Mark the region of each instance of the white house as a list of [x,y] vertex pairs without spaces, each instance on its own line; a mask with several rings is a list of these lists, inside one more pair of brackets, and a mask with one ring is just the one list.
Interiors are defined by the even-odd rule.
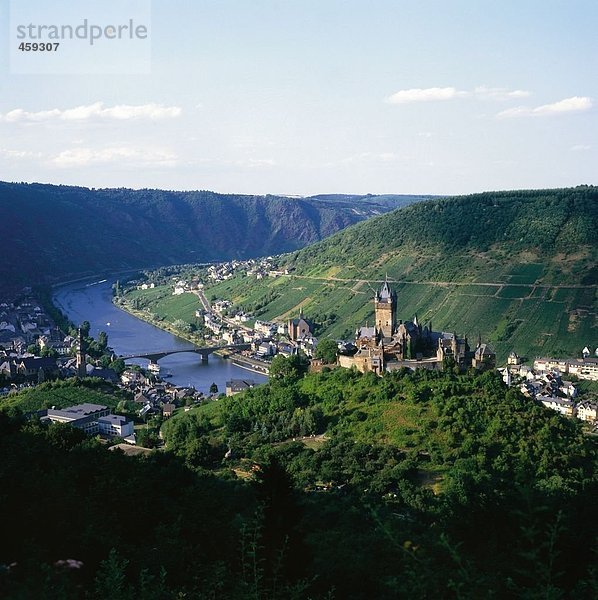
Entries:
[[554,396],[548,396],[538,395],[537,399],[546,407],[556,411],[565,416],[573,416],[574,412],[574,404],[571,400]]
[[596,422],[598,419],[598,403],[587,401],[578,404],[577,409],[577,417],[582,420],[592,422]]
[[98,418],[98,423],[99,433],[111,437],[119,437],[126,438],[134,434],[134,429],[133,422],[128,420],[124,416],[120,415],[109,414]]

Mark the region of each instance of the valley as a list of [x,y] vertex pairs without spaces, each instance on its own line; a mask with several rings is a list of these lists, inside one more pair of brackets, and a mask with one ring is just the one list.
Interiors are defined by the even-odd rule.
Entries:
[[[279,270],[272,276],[256,274],[250,269],[223,267],[228,276],[212,281],[201,268],[182,270],[204,279],[208,298],[230,300],[236,308],[262,320],[282,322],[297,315],[300,309],[317,325],[318,336],[351,340],[358,325],[373,321],[372,294],[387,274],[397,294],[397,318],[407,320],[417,316],[421,322],[432,321],[435,327],[465,335],[472,341],[481,336],[495,351],[501,363],[512,350],[529,361],[539,356],[577,356],[585,345],[592,345],[598,331],[596,274],[597,254],[591,224],[598,224],[598,193],[594,187],[532,192],[504,192],[428,201],[374,218],[296,252],[274,257]],[[179,317],[192,320],[198,303],[188,295],[188,308],[182,312],[161,304],[161,317],[169,321]],[[162,302],[180,304],[181,300],[166,300],[167,289],[131,293],[151,312],[157,304],[151,299],[160,293]],[[544,222],[542,237],[525,223]],[[479,228],[485,218],[486,226]]]

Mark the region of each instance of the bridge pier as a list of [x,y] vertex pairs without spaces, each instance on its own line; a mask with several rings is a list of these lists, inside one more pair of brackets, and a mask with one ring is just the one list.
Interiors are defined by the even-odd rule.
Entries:
[[200,353],[201,363],[203,364],[207,364],[208,362],[208,353]]

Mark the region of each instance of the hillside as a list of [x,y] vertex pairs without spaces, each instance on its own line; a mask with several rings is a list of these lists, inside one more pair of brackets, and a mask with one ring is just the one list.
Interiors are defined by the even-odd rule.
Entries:
[[464,333],[475,339],[480,334],[493,345],[502,360],[512,350],[532,358],[541,354],[578,355],[584,345],[597,346],[596,289],[598,278],[596,232],[598,228],[598,188],[584,186],[572,189],[489,193],[423,202],[369,220],[280,259],[282,264],[295,269],[291,277],[258,281],[244,276],[212,286],[207,294],[231,299],[238,305],[265,319],[285,318],[298,312],[300,303],[306,315],[322,324],[320,334],[349,338],[357,325],[373,317],[372,291],[387,274],[398,294],[398,319],[432,320],[435,328]]
[[[517,390],[507,390],[496,374],[470,375],[395,372],[382,378],[341,369],[302,377],[299,357],[293,357],[286,376],[237,396],[181,409],[161,427],[168,446],[143,458],[113,452],[69,426],[8,419],[0,401],[0,485],[0,510],[8,516],[0,545],[0,595],[4,598],[227,598],[292,599],[491,598],[595,598],[596,586],[592,548],[595,541],[596,441],[583,433],[582,425],[523,398]],[[52,401],[55,389],[43,388],[36,399],[40,406]]]
[[0,265],[0,285],[23,285],[132,268],[259,256],[291,251],[328,236],[351,224],[424,198],[416,196],[359,196],[354,195],[306,198],[291,198],[279,196],[250,196],[219,194],[207,191],[179,192],[160,190],[101,189],[37,184],[0,183],[0,237],[2,241],[3,259]]

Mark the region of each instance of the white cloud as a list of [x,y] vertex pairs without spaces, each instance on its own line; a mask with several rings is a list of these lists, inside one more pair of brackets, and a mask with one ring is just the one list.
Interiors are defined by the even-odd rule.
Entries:
[[0,151],[0,155],[6,158],[15,159],[20,159],[39,158],[43,155],[38,152],[27,151],[21,150],[14,150],[2,148]]
[[0,121],[9,122],[39,122],[59,120],[66,121],[85,121],[96,118],[101,119],[127,120],[132,119],[145,119],[154,120],[175,118],[181,116],[182,108],[175,106],[165,106],[153,103],[142,105],[117,105],[110,107],[105,107],[101,101],[88,105],[84,105],[64,110],[56,109],[33,112],[26,111],[20,107],[0,115]]
[[453,87],[434,87],[430,88],[416,88],[399,91],[386,98],[386,103],[397,104],[403,104],[424,102],[449,100],[460,97],[467,96],[469,92],[460,91]]
[[558,101],[554,103],[542,105],[534,108],[522,106],[502,111],[495,115],[499,118],[528,117],[536,117],[549,116],[569,113],[574,112],[582,112],[591,109],[593,105],[592,99],[588,97],[580,97],[576,96]]
[[522,90],[509,90],[508,88],[498,87],[479,86],[474,89],[474,96],[484,99],[499,100],[508,100],[528,97],[532,94],[528,91]]
[[174,166],[177,162],[177,156],[164,150],[156,150],[125,147],[109,147],[98,150],[87,148],[79,148],[71,150],[66,150],[51,158],[50,163],[56,166],[64,168],[89,166],[116,163],[128,166],[135,166],[139,165],[146,166],[150,165],[157,166]]
[[253,168],[257,168],[272,167],[278,165],[274,159],[261,159],[249,158],[237,161],[236,165],[243,167]]
[[577,152],[581,152],[591,150],[592,146],[587,144],[579,144],[572,146],[569,151]]
[[459,90],[454,87],[443,87],[417,88],[401,90],[388,97],[385,101],[392,104],[403,104],[436,101],[452,100],[458,98],[473,97],[483,99],[502,101],[528,97],[530,92],[523,90],[510,90],[509,88],[501,87],[478,86],[472,91]]

